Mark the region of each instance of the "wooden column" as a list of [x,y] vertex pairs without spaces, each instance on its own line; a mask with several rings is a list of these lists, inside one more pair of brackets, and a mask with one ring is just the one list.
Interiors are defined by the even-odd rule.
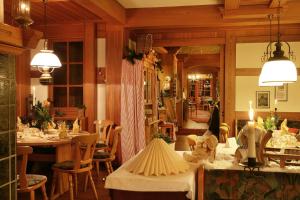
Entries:
[[121,77],[122,69],[121,71],[122,59],[123,45],[123,41],[124,27],[117,25],[107,25],[106,28],[106,71],[107,75],[106,92],[106,118],[112,120],[117,124],[120,124],[121,108]]
[[231,130],[230,135],[233,136],[234,134],[233,129],[234,131],[235,109],[235,84],[236,80],[235,79],[236,57],[236,39],[232,32],[226,32],[226,36],[225,55],[225,91],[224,106],[225,116],[224,120],[229,126],[230,124]]
[[26,50],[20,55],[16,56],[16,103],[17,107],[16,108],[16,112],[17,116],[22,116],[26,115],[26,108],[27,102],[26,104],[26,99],[30,94],[30,67],[30,50]]
[[218,74],[219,76],[219,90],[220,108],[220,122],[224,122],[225,112],[224,107],[225,97],[224,99],[225,93],[224,95],[225,91],[224,85],[225,87],[225,80],[224,82],[225,76],[225,47],[222,45],[220,49],[220,70]]
[[83,101],[87,108],[86,111],[86,115],[88,119],[88,131],[90,132],[94,132],[94,125],[93,123],[96,118],[97,106],[97,99],[96,72],[96,28],[95,24],[91,22],[92,23],[86,23],[85,25],[84,48],[84,66],[83,81],[84,79],[83,88],[84,93],[83,97]]
[[177,70],[178,88],[179,92],[177,93],[178,95],[176,99],[177,99],[176,104],[176,108],[177,118],[178,126],[181,127],[182,127],[183,123],[183,100],[182,96],[183,86],[184,85],[183,82],[184,82],[183,75],[184,60],[186,56],[187,55],[177,55]]

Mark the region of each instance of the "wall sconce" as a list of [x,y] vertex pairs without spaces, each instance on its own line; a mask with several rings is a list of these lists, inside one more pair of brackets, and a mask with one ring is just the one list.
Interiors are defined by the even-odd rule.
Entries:
[[30,16],[30,0],[13,0],[12,5],[12,15],[13,19],[17,22],[18,25],[22,27],[26,27],[32,24],[33,22],[33,21]]

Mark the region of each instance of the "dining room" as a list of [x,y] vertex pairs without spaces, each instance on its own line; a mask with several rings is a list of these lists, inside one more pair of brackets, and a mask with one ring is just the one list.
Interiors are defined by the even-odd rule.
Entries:
[[[300,129],[299,83],[300,31],[300,2],[296,0],[207,0],[203,1],[165,0],[161,1],[115,0],[0,0],[0,199],[9,200],[22,199],[59,199],[95,199],[110,200],[133,199],[141,200],[164,199],[247,199],[264,197],[268,199],[300,199],[299,165]],[[200,128],[186,128],[187,118],[194,123],[203,123]],[[258,182],[262,183],[264,187],[249,187]]]

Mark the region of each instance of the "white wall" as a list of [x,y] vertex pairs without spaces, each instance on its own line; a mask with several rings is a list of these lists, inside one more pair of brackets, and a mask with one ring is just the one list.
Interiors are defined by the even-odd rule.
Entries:
[[[97,84],[97,119],[99,120],[106,119],[106,84]],[[106,67],[106,62],[105,58],[106,54],[106,46],[105,39],[103,38],[98,38],[97,41],[97,67]]]
[[[258,111],[268,111],[271,109],[274,110],[274,94],[275,90],[274,87],[258,87],[258,76],[236,76],[236,105],[235,107],[236,111],[248,111],[249,105],[248,103],[250,99],[253,103],[253,107]],[[262,66],[261,58],[267,46],[267,43],[244,43],[236,45],[236,68],[261,68]],[[300,112],[300,105],[299,101],[300,97],[300,78],[298,75],[298,82],[294,83],[288,85],[288,101],[282,102],[279,101],[277,107],[279,112]],[[270,91],[270,109],[260,109],[256,109],[256,91]],[[298,68],[300,67],[300,42],[291,42],[290,45],[296,56],[296,61],[295,63]],[[283,49],[287,52],[286,48]]]
[[39,79],[40,78],[31,78],[31,94],[33,94],[33,87],[35,87],[35,89],[36,103],[37,101],[44,102],[42,101],[47,100],[48,96],[48,86],[42,85],[40,84]]
[[0,23],[3,23],[4,21],[4,1],[2,0],[0,0]]

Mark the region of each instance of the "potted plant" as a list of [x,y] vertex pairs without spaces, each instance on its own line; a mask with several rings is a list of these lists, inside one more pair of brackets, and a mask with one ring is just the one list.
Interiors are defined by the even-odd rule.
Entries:
[[49,112],[50,102],[46,100],[46,101],[43,102],[43,105],[39,100],[37,103],[33,108],[34,112],[35,125],[34,125],[35,127],[40,129],[45,130],[48,128],[48,123],[51,123],[52,121],[52,117]]

